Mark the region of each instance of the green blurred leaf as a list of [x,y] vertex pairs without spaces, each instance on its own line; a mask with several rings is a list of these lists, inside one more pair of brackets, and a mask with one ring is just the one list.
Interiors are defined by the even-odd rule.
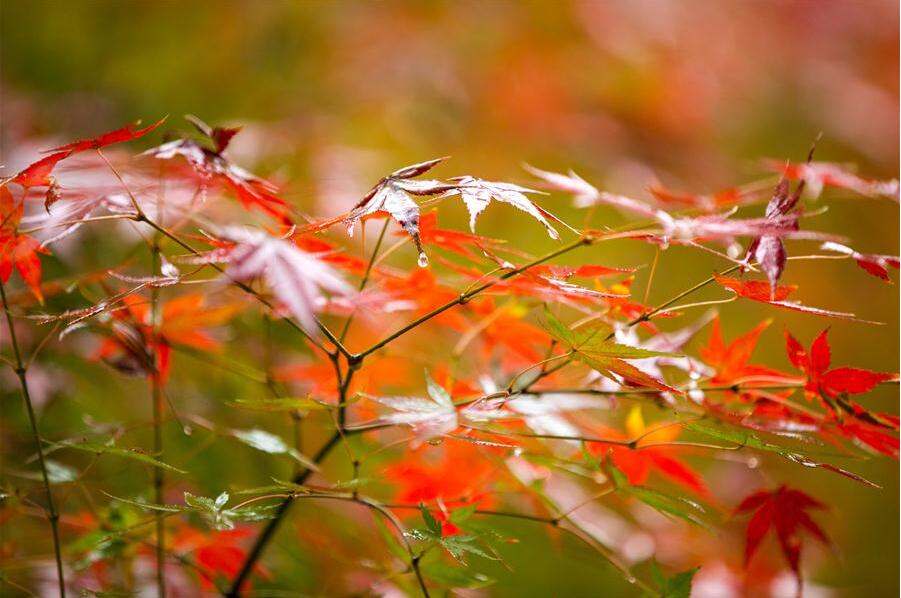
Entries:
[[45,441],[55,449],[60,448],[70,448],[99,455],[104,454],[108,454],[139,461],[146,464],[156,466],[171,471],[187,475],[187,471],[179,469],[156,459],[146,454],[140,449],[129,449],[117,447],[111,444],[102,444],[87,442],[81,442],[63,441],[59,442]]
[[280,397],[278,398],[252,399],[240,399],[228,402],[227,405],[237,408],[256,411],[273,412],[308,411],[317,410],[323,410],[334,409],[331,405],[315,399],[311,397]]

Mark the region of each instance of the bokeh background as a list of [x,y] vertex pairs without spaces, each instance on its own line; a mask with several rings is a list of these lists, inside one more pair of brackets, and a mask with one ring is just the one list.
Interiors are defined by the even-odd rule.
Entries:
[[[762,158],[801,160],[819,131],[818,159],[853,163],[869,178],[897,178],[899,159],[898,3],[892,0],[809,0],[783,1],[621,0],[354,2],[193,0],[189,2],[3,0],[0,6],[0,85],[0,162],[22,164],[58,140],[109,129],[141,117],[148,122],[168,113],[171,127],[181,127],[180,115],[191,112],[212,123],[247,125],[235,142],[232,155],[285,186],[285,197],[312,214],[333,215],[348,208],[379,176],[405,164],[442,155],[454,156],[441,174],[468,174],[529,184],[522,162],[553,170],[572,169],[605,190],[645,197],[647,184],[657,181],[679,191],[708,192],[765,176]],[[883,327],[820,319],[739,302],[723,308],[727,338],[770,316],[776,320],[759,345],[757,359],[788,369],[780,334],[784,325],[806,341],[830,324],[834,362],[886,371],[898,370],[898,292],[843,261],[791,262],[784,279],[800,286],[799,300],[887,322]],[[851,465],[885,487],[875,490],[800,467],[774,466],[778,475],[826,499],[834,508],[821,518],[841,548],[836,555],[815,548],[815,581],[849,597],[898,595],[898,463],[879,459]],[[614,577],[595,561],[550,548],[546,535],[532,527],[510,526],[523,541],[510,547],[511,572],[498,567],[495,595],[596,595]],[[898,205],[832,190],[819,199],[830,210],[814,220],[816,228],[846,234],[859,251],[898,254]],[[710,258],[676,248],[664,253],[650,302],[667,298],[718,265]],[[479,228],[537,252],[551,246],[540,228],[525,219],[503,220],[505,211],[487,212]],[[92,395],[89,383],[81,382],[76,407],[53,407],[70,417],[114,418],[128,408]],[[598,249],[598,263],[638,265],[651,263],[653,249],[626,244]],[[303,546],[294,548],[296,587],[316,588],[315,562]],[[898,412],[897,387],[880,389],[865,400],[875,410]],[[580,222],[565,198],[553,195],[543,204],[565,219]],[[464,214],[449,207],[442,225],[463,227]],[[604,212],[605,224],[621,224],[622,215]],[[216,466],[211,464],[207,482],[215,489]],[[53,436],[55,424],[47,418],[47,435]]]

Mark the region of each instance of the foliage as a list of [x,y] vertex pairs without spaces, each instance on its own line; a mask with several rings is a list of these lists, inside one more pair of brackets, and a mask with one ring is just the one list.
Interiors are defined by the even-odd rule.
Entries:
[[[748,566],[771,528],[800,588],[803,531],[829,545],[825,531],[807,513],[828,503],[781,483],[739,499],[721,490],[707,460],[740,476],[742,487],[761,483],[748,463],[767,471],[770,457],[836,477],[833,482],[878,485],[834,463],[840,458],[898,458],[898,417],[870,405],[865,395],[881,385],[897,385],[898,374],[833,365],[826,328],[807,349],[786,329],[787,358],[797,372],[782,372],[774,356],[759,365],[752,357],[770,319],[726,343],[720,314],[692,318],[696,308],[743,298],[817,318],[859,320],[856,316],[788,301],[796,285],[780,286],[789,258],[824,257],[794,252],[794,243],[814,239],[885,281],[897,257],[862,253],[833,241],[840,232],[802,230],[803,187],[837,186],[870,195],[898,196],[813,159],[713,204],[688,197],[644,200],[603,192],[579,176],[529,168],[548,189],[570,193],[579,208],[612,207],[637,218],[622,228],[571,227],[537,203],[538,190],[464,175],[424,180],[446,166],[444,157],[402,167],[383,177],[348,212],[304,219],[274,184],[243,169],[225,153],[239,128],[212,127],[189,116],[196,131],[132,156],[104,149],[150,135],[165,119],[143,129],[133,125],[58,148],[2,181],[2,283],[12,367],[28,409],[41,475],[24,470],[19,477],[43,480],[45,486],[8,491],[8,518],[25,517],[46,499],[61,587],[102,595],[139,591],[141,572],[153,571],[156,585],[236,597],[256,584],[281,587],[271,562],[281,547],[271,539],[295,503],[314,503],[321,518],[297,533],[328,538],[340,505],[366,510],[373,520],[351,523],[381,535],[370,557],[342,565],[366,578],[411,594],[487,586],[513,538],[494,522],[516,518],[544,526],[551,538],[574,537],[648,595],[687,596],[697,574],[731,556],[707,541],[694,562],[664,562],[671,576],[624,549],[614,530],[629,529],[654,543],[729,532],[728,514],[750,515],[744,560]],[[34,417],[31,386],[46,359],[86,360],[95,377],[137,377],[134,394],[108,398],[137,409],[143,384],[155,409],[153,450],[134,449],[136,424],[91,421],[77,430]],[[632,296],[636,264],[595,264],[593,249],[614,241],[706,251],[721,261],[718,271],[696,273],[676,296],[652,307]],[[42,274],[51,244],[63,258],[90,228],[135,251],[117,263],[103,263],[99,274],[72,269],[55,281]],[[476,219],[495,201],[517,219],[516,207],[560,244],[545,254],[475,234]],[[203,496],[195,455],[213,445],[224,454],[215,497]],[[331,234],[331,226],[384,219],[376,242],[363,250]],[[461,197],[469,215],[470,233],[437,227],[451,197]],[[233,474],[248,448],[260,452],[255,486],[241,485]],[[82,482],[89,471],[115,459],[126,463],[118,475]],[[248,394],[223,397],[218,380],[225,376],[241,378]],[[187,398],[195,394],[230,410],[214,420]],[[691,295],[721,285],[721,300],[690,303]],[[392,221],[400,226],[400,241],[383,250]],[[63,488],[78,485],[89,498],[82,507]],[[269,457],[284,457],[294,477],[262,475],[286,466]],[[30,294],[15,292],[14,268]],[[414,266],[403,249],[411,242],[417,255]],[[413,361],[425,362],[424,377],[414,372]],[[232,195],[247,212],[229,210]],[[23,468],[35,468],[22,446]],[[706,345],[694,342],[709,327]]]

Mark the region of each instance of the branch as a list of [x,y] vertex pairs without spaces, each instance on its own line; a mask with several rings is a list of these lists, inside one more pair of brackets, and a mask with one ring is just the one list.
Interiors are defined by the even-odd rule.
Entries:
[[61,551],[58,522],[60,517],[56,507],[51,488],[42,444],[26,377],[27,368],[23,364],[22,356],[20,350],[12,316],[9,310],[5,289],[2,281],[0,281],[0,294],[9,330],[10,339],[15,357],[15,372],[19,380],[21,393],[26,406],[33,439],[36,446],[43,483],[48,503],[48,517],[51,526],[60,597],[65,598],[66,592]]

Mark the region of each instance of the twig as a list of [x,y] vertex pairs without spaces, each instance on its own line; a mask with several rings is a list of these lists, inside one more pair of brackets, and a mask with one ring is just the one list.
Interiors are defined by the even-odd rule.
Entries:
[[48,505],[47,509],[48,517],[51,526],[60,597],[65,598],[66,592],[58,522],[60,517],[52,493],[40,435],[26,377],[27,368],[23,365],[23,361],[19,346],[12,316],[9,310],[4,285],[0,280],[0,294],[9,330],[10,340],[13,348],[15,359],[15,372],[19,380],[21,393],[26,406],[33,439],[36,446],[40,468]]

